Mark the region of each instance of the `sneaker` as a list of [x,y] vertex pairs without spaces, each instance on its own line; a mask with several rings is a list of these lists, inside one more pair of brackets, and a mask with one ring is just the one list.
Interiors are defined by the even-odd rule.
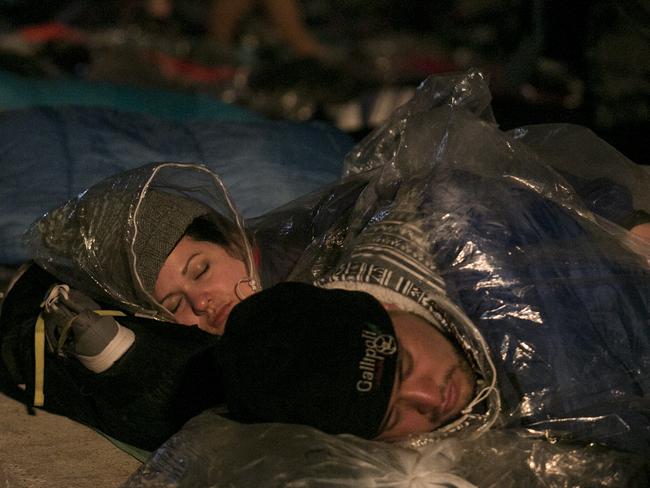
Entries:
[[99,305],[81,292],[71,289],[66,285],[59,284],[54,286],[50,289],[44,302],[43,318],[45,323],[45,334],[50,351],[61,356],[71,355],[77,358],[86,368],[97,373],[103,372],[110,368],[116,361],[124,355],[135,341],[135,335],[131,330],[121,325],[111,316],[99,314],[95,312],[101,309]]

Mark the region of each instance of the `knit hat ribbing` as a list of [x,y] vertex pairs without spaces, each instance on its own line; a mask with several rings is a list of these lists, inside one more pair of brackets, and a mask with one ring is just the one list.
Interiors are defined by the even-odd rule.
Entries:
[[156,190],[150,190],[145,195],[135,213],[136,235],[134,241],[134,250],[136,257],[136,271],[140,278],[146,292],[153,294],[157,276],[166,259],[183,235],[188,227],[196,218],[210,213],[210,209],[193,199]]

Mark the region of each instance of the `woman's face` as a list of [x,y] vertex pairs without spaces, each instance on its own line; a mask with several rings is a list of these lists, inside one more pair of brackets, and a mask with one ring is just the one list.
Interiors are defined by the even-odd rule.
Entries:
[[[195,325],[208,332],[215,334],[222,334],[230,311],[240,300],[235,291],[239,281],[247,277],[247,271],[244,262],[230,255],[225,248],[207,241],[196,241],[186,235],[178,243],[166,259],[160,271],[155,285],[154,296],[163,306],[171,312],[179,323],[186,325]],[[244,298],[253,292],[246,281],[239,285],[240,295]]]
[[399,345],[396,377],[387,412],[378,438],[385,440],[396,439],[410,434],[429,432],[441,427],[460,415],[462,409],[468,405],[472,397],[475,381],[471,368],[452,343],[434,327],[419,317],[409,313],[389,310]]

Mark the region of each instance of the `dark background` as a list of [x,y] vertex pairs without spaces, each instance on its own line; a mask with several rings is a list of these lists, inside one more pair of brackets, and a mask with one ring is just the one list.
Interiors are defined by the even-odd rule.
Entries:
[[[4,34],[54,21],[88,33],[119,32],[127,33],[109,49],[105,41],[76,40],[68,35],[41,39],[27,56],[0,41],[0,68],[27,76],[83,78],[208,93],[229,102],[245,106],[273,118],[327,120],[359,139],[379,123],[371,114],[387,96],[394,105],[428,75],[477,67],[490,75],[495,117],[504,130],[531,123],[566,122],[586,125],[635,162],[650,165],[647,148],[650,104],[650,0],[595,1],[473,0],[413,1],[301,0],[305,22],[313,34],[337,52],[336,61],[296,57],[272,35],[261,8],[246,19],[234,46],[220,47],[206,37],[205,22],[208,0],[177,0],[169,17],[152,18],[143,2],[130,0],[54,1],[0,0],[1,28]],[[208,70],[207,74],[166,73],[158,66],[132,61],[145,50],[162,52]],[[354,106],[361,115],[361,120],[344,120],[341,106]]]

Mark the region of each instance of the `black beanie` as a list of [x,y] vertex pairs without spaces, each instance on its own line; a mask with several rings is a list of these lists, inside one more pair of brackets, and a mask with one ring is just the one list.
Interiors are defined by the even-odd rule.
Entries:
[[224,334],[219,344],[219,360],[222,368],[229,412],[233,419],[244,422],[276,422],[306,424],[332,434],[349,433],[368,439],[376,437],[387,409],[394,381],[397,358],[397,343],[390,317],[378,301],[365,292],[322,289],[302,283],[282,283],[254,295],[241,302],[231,311]]

